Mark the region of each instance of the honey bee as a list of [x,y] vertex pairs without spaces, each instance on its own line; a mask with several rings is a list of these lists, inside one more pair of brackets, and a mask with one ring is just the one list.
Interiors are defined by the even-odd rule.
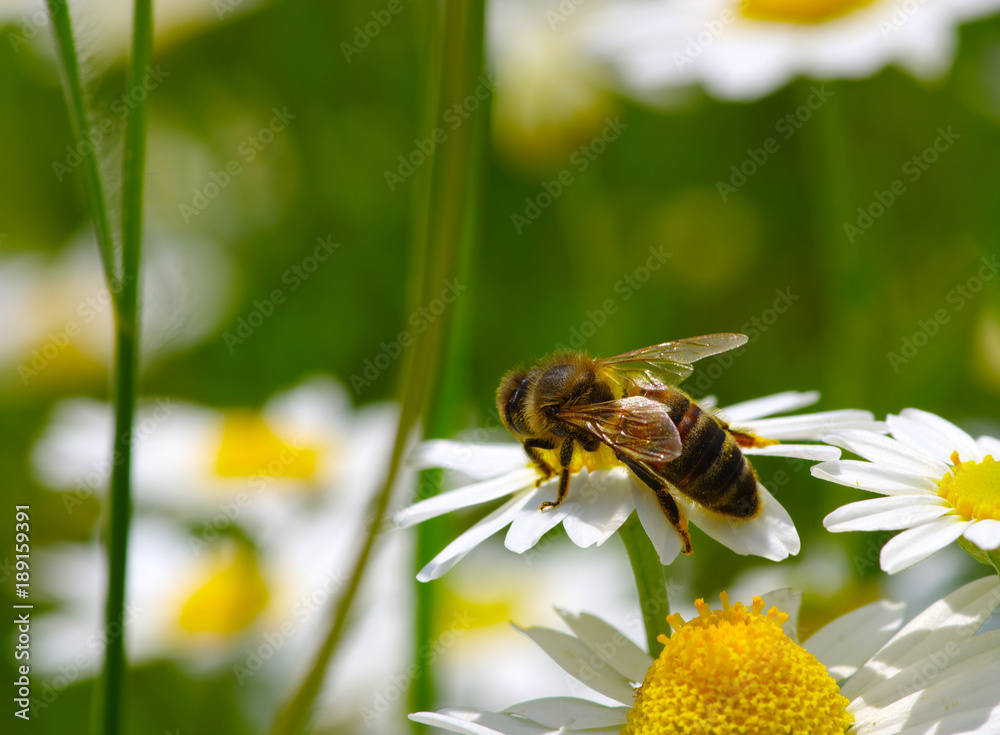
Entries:
[[691,375],[694,361],[743,346],[748,340],[743,334],[723,333],[667,342],[603,359],[595,359],[582,352],[565,351],[552,355],[530,369],[515,369],[504,375],[497,392],[497,410],[507,428],[523,443],[525,452],[542,474],[538,485],[560,472],[557,499],[541,504],[540,511],[555,507],[565,500],[573,463],[582,464],[586,453],[611,453],[654,492],[667,519],[681,534],[686,555],[692,552],[687,522],[667,488],[672,487],[710,511],[729,518],[747,520],[757,516],[761,509],[757,476],[739,447],[763,446],[774,442],[734,429],[708,409],[704,409],[674,385]]

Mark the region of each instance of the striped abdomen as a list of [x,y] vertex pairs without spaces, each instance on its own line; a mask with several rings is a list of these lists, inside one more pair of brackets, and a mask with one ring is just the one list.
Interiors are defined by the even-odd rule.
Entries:
[[725,515],[740,518],[752,518],[759,513],[759,500],[755,473],[741,451],[737,441],[717,418],[702,409],[682,391],[672,388],[644,392],[645,395],[666,405],[681,438],[682,454],[671,461],[657,465],[649,465],[650,469],[686,495],[709,509]]

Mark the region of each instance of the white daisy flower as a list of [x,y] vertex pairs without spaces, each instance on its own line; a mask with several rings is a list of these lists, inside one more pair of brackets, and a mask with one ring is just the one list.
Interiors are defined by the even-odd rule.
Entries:
[[962,537],[983,551],[995,551],[1000,545],[1000,464],[993,457],[1000,457],[1000,440],[985,435],[975,439],[951,423],[937,415],[911,408],[887,417],[891,438],[863,430],[837,430],[823,439],[861,456],[866,461],[842,460],[820,463],[810,470],[818,478],[875,492],[886,497],[850,503],[832,512],[823,521],[827,529],[834,532],[861,530],[904,530],[883,546],[880,557],[881,569],[891,574],[913,565]]
[[[253,546],[230,535],[209,541],[160,518],[137,516],[131,529],[124,620],[127,657],[135,664],[164,659],[176,661],[193,673],[228,672],[250,716],[269,718],[309,669],[317,642],[325,634],[330,607],[347,582],[363,530],[362,517],[327,513],[292,518],[269,542]],[[367,720],[361,703],[370,705],[374,694],[381,693],[378,731],[404,735],[405,698],[391,696],[392,679],[408,669],[413,648],[411,637],[412,582],[407,570],[411,552],[409,540],[391,533],[372,558],[369,576],[356,601],[365,614],[357,620],[332,665],[316,718],[324,724],[356,732]],[[104,651],[103,616],[106,563],[104,550],[97,545],[65,544],[38,551],[40,591],[55,607],[35,621],[32,660],[58,692],[72,681],[100,674]]]
[[[674,614],[668,619],[676,632],[670,638],[660,637],[665,648],[655,661],[625,635],[594,615],[560,613],[573,634],[535,626],[524,631],[557,665],[615,704],[603,704],[578,697],[537,698],[496,712],[462,707],[410,715],[412,720],[466,735],[552,735],[575,730],[602,735],[662,735],[663,733],[714,733],[777,732],[809,733],[996,733],[1000,726],[1000,689],[986,684],[1000,677],[1000,631],[974,635],[1000,602],[1000,584],[990,577],[970,583],[932,605],[897,632],[903,619],[902,604],[877,601],[828,623],[801,645],[795,641],[795,617],[772,606],[765,614],[765,600],[755,597],[752,607],[730,604],[722,593],[722,609],[711,610],[702,600],[697,600],[698,616],[686,621]],[[787,594],[767,595],[769,605],[780,605]]]
[[[0,387],[15,386],[18,390],[44,383],[105,381],[108,365],[114,353],[113,308],[96,244],[84,236],[50,260],[34,254],[0,258]],[[230,306],[233,265],[226,255],[210,242],[172,237],[153,231],[143,257],[141,331],[143,363],[147,366],[161,357],[195,346],[215,331]]]
[[592,50],[617,69],[624,85],[641,98],[656,102],[675,89],[701,83],[713,97],[732,100],[752,100],[768,94],[800,75],[819,79],[860,78],[870,76],[889,64],[897,64],[922,80],[943,76],[955,56],[959,24],[1000,11],[999,0],[703,0],[632,0],[613,4],[592,18],[589,37]]
[[556,0],[491,0],[487,4],[487,51],[496,86],[493,108],[493,133],[502,152],[526,168],[567,167],[572,151],[599,135],[614,107],[609,75],[601,62],[589,53],[580,30],[602,0],[590,0],[585,5]]
[[[537,486],[540,471],[529,462],[520,444],[474,444],[437,440],[424,443],[415,454],[414,463],[421,468],[438,467],[457,470],[477,482],[419,502],[394,514],[394,524],[403,528],[452,511],[511,495],[510,499],[458,537],[420,571],[417,578],[424,582],[442,576],[482,541],[510,525],[504,545],[513,552],[522,553],[533,547],[547,531],[561,523],[570,539],[581,548],[603,544],[635,510],[664,565],[671,563],[683,547],[682,537],[665,516],[653,492],[621,464],[583,466],[571,476],[567,497],[559,506],[540,512],[539,505],[555,498],[559,477],[552,478]],[[777,561],[799,552],[800,540],[788,513],[759,481],[762,512],[747,522],[713,514],[677,491],[671,493],[688,520],[739,554],[753,554]],[[763,417],[813,404],[820,398],[817,392],[787,392],[723,408],[717,413],[733,426],[770,440],[818,439],[834,427],[877,427],[870,412],[849,410],[771,418]],[[840,456],[837,449],[820,445],[778,444],[742,449],[746,455],[767,455],[827,461]]]
[[[395,431],[397,409],[391,404],[373,405],[354,411],[344,388],[331,378],[316,377],[272,398],[261,410],[219,410],[166,398],[142,402],[135,422],[133,464],[133,496],[140,509],[158,510],[201,523],[210,536],[233,524],[253,527],[262,538],[286,515],[323,504],[334,505],[343,512],[365,508],[384,474]],[[93,494],[103,495],[110,476],[114,413],[108,404],[87,399],[70,399],[58,405],[47,429],[34,448],[31,461],[41,484],[65,491],[64,504],[70,512]]]

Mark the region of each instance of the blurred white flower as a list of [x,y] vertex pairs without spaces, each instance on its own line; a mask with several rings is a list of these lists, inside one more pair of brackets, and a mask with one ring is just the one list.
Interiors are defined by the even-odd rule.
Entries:
[[[316,377],[273,397],[261,410],[219,410],[166,398],[142,401],[135,421],[133,462],[133,499],[139,510],[165,511],[187,521],[199,521],[206,535],[213,535],[234,524],[251,529],[258,538],[267,538],[285,517],[325,506],[356,515],[364,509],[387,471],[398,411],[393,404],[374,404],[355,411],[344,388],[331,378]],[[64,502],[70,512],[91,494],[103,494],[110,479],[113,419],[110,405],[78,397],[59,403],[48,426],[31,453],[35,474],[43,485],[65,491]]]
[[959,24],[1000,11],[999,0],[729,0],[623,0],[588,18],[587,40],[590,51],[617,69],[623,87],[640,98],[657,104],[678,88],[700,84],[712,95],[727,100],[752,100],[768,94],[800,75],[822,80],[868,77],[889,64],[897,64],[919,78],[930,79],[946,73],[955,55]]
[[[1000,677],[1000,633],[975,634],[1000,602],[1000,588],[994,578],[982,578],[963,587],[930,606],[901,629],[903,605],[880,601],[850,612],[823,627],[801,645],[797,643],[794,598],[782,591],[755,598],[752,608],[730,603],[723,593],[721,610],[697,600],[698,616],[687,621],[671,615],[674,631],[656,661],[613,626],[590,614],[561,614],[572,634],[536,626],[523,631],[560,667],[615,704],[598,703],[595,698],[547,697],[521,702],[498,712],[461,706],[410,715],[413,720],[465,735],[537,735],[580,730],[597,735],[650,735],[667,732],[690,733],[792,732],[904,733],[995,733],[1000,725],[1000,690],[984,684]],[[779,611],[788,600],[794,603],[789,614]]]
[[[0,257],[0,382],[20,388],[50,381],[81,382],[104,381],[114,353],[112,294],[105,281],[97,248],[91,237],[82,237],[51,260],[36,254]],[[233,264],[220,249],[208,241],[172,237],[160,232],[150,232],[145,244],[140,296],[142,367],[170,354],[188,349],[214,333],[230,307],[233,294]]]
[[568,0],[490,0],[487,5],[487,32],[488,56],[497,87],[493,104],[493,131],[498,147],[511,159],[527,168],[566,167],[572,150],[598,134],[614,106],[609,89],[610,78],[600,62],[587,51],[581,31],[587,17],[604,4],[601,0],[575,3]]

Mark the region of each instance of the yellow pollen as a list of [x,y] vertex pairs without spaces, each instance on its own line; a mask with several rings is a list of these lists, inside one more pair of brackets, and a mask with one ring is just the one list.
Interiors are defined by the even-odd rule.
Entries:
[[961,462],[958,453],[954,452],[951,457],[953,466],[950,472],[938,482],[938,494],[952,505],[956,513],[966,519],[973,520],[993,519],[1000,520],[1000,464],[989,455],[980,463],[973,461]]
[[874,0],[741,0],[740,9],[743,15],[750,19],[805,24],[816,24],[826,22],[846,15],[870,4]]
[[251,624],[267,605],[269,594],[252,552],[242,547],[233,554],[219,555],[208,563],[202,577],[183,604],[179,616],[179,624],[183,630],[194,633],[229,634],[239,632]]
[[235,478],[264,477],[298,479],[312,478],[316,472],[318,461],[318,453],[316,449],[288,444],[277,436],[258,414],[235,413],[227,417],[217,451],[215,469],[218,476]]
[[712,610],[701,598],[695,602],[699,615],[686,623],[677,613],[666,618],[676,632],[669,638],[659,638],[666,647],[647,672],[621,735],[786,733],[843,734],[853,723],[853,716],[845,710],[849,703],[823,665],[814,656],[790,639],[780,627],[789,617],[774,606],[764,614],[764,601],[756,596],[751,609],[740,603],[730,606],[727,593],[721,593],[722,610]]

